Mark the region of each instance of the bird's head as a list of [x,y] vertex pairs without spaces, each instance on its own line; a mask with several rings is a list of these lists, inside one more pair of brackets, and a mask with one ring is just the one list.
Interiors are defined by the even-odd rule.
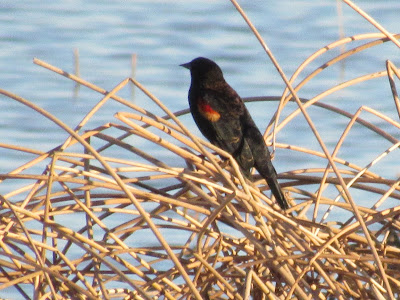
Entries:
[[179,65],[190,70],[192,79],[202,82],[203,84],[207,84],[208,82],[212,83],[218,81],[224,80],[223,74],[221,69],[216,63],[209,59],[202,57],[198,57],[187,63]]

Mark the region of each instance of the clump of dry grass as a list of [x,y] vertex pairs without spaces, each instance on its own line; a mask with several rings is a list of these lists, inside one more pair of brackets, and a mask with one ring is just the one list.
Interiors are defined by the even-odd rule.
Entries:
[[[1,144],[10,150],[35,155],[34,159],[5,174],[0,174],[2,185],[25,181],[23,186],[0,196],[1,207],[0,216],[0,291],[12,291],[27,299],[34,298],[131,299],[246,299],[251,296],[255,299],[297,298],[301,299],[396,298],[400,292],[400,273],[399,206],[385,205],[388,200],[394,203],[400,199],[399,182],[374,174],[369,168],[378,165],[383,157],[398,149],[400,141],[389,133],[400,128],[400,124],[377,111],[365,106],[352,113],[318,102],[325,96],[361,81],[387,76],[391,82],[396,108],[400,112],[394,77],[399,75],[397,68],[388,61],[387,69],[342,83],[312,99],[300,99],[295,96],[302,86],[325,68],[369,47],[375,47],[391,39],[386,34],[368,34],[342,39],[319,50],[301,65],[288,83],[291,93],[284,91],[275,121],[288,101],[295,101],[299,108],[279,122],[271,123],[268,129],[276,133],[302,113],[321,146],[321,152],[288,144],[274,144],[279,148],[321,158],[322,167],[288,171],[279,175],[293,207],[284,213],[262,191],[267,188],[261,180],[254,184],[244,180],[231,156],[193,135],[177,118],[185,112],[173,113],[138,82],[132,79],[124,80],[110,92],[39,60],[35,63],[75,81],[104,96],[75,129],[70,128],[52,115],[27,100],[1,89],[1,93],[37,111],[67,132],[70,136],[62,145],[47,152]],[[377,134],[383,140],[392,145],[364,167],[341,159],[338,152],[356,123]],[[338,140],[333,153],[329,152],[307,112],[310,105],[319,106],[335,114],[347,117],[348,123],[344,132],[337,132]],[[292,89],[291,84],[312,60],[333,48],[367,38],[371,40],[323,64]],[[116,95],[126,85],[130,80],[167,114],[162,118]],[[97,128],[87,128],[87,123],[107,101],[117,101],[126,107],[126,111],[118,112],[113,120]],[[172,166],[137,145],[139,138],[148,141],[155,149],[167,153]],[[372,194],[382,195],[372,207],[363,206],[363,200]],[[346,217],[342,222],[326,222],[332,210]],[[378,125],[361,118],[366,113],[375,115],[381,120]],[[253,101],[280,100],[276,97],[261,97],[246,100]],[[337,191],[334,198],[323,192],[333,187]],[[46,167],[40,173],[33,171],[43,163]],[[310,192],[309,185],[319,186],[316,192]]]

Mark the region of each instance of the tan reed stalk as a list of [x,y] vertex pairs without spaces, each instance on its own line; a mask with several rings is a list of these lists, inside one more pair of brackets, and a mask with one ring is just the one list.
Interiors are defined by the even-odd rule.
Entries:
[[351,1],[349,0],[341,0],[344,2],[348,5],[375,27],[389,38],[396,46],[400,48],[400,42],[390,33],[380,24],[377,22],[370,16],[359,7]]
[[[370,247],[383,279],[387,290],[391,298],[394,298],[384,269],[373,241],[367,228],[351,195],[346,186],[344,181],[332,159],[332,158],[314,125],[312,121],[285,75],[273,55],[259,34],[237,2],[234,0],[230,0],[242,16],[260,42],[287,86],[295,99],[302,113],[324,152],[331,166],[339,180],[340,184],[343,189],[343,198],[350,203],[354,212],[355,216],[360,223],[363,231],[369,242]],[[384,33],[393,41],[394,37],[385,31]],[[280,102],[280,106],[277,113],[279,116],[282,102]],[[289,294],[293,293],[293,287],[291,291]],[[301,275],[297,280],[301,279]],[[303,274],[305,274],[304,270]]]
[[391,89],[396,107],[399,117],[400,119],[400,102],[397,91],[396,85],[394,80],[393,75],[394,74],[396,75],[399,80],[400,78],[400,73],[396,66],[390,61],[388,59],[386,62],[386,67],[388,74],[388,78],[390,83]]

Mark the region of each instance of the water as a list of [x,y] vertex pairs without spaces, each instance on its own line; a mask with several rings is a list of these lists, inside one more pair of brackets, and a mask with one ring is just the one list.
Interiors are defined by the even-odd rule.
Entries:
[[[3,0],[0,7],[0,87],[26,98],[55,115],[73,128],[91,107],[100,100],[101,96],[82,87],[77,98],[73,97],[73,83],[64,78],[33,64],[32,59],[36,57],[73,73],[73,49],[79,49],[81,77],[109,90],[131,74],[130,55],[137,54],[136,78],[159,98],[173,111],[187,108],[187,92],[189,85],[189,73],[178,65],[199,56],[205,56],[217,61],[222,68],[229,83],[243,96],[282,95],[284,84],[260,45],[236,10],[229,1],[9,1]],[[338,14],[335,1],[257,1],[241,2],[244,9],[265,40],[289,78],[301,62],[314,52],[339,38]],[[4,96],[0,96],[0,142],[24,146],[46,151],[62,143],[67,135],[39,114]],[[387,58],[399,65],[399,49],[390,43],[355,56],[324,71],[304,87],[300,97],[310,98],[339,83],[364,74],[384,69]],[[325,102],[354,113],[362,105],[369,106],[398,121],[387,78],[370,81],[341,91],[326,98]],[[357,125],[352,133],[356,144],[346,143],[339,154],[345,159],[363,166],[391,145]],[[400,32],[399,22],[400,2],[396,0],[381,1],[358,1],[360,6],[392,33]],[[339,118],[318,108],[311,108],[310,114],[329,149],[333,149],[340,133],[349,121],[345,118]],[[322,151],[302,118],[297,120],[278,134],[278,142],[285,142]],[[279,149],[274,164],[279,172],[321,165],[321,161],[308,161],[306,157]],[[343,3],[344,32],[347,36],[378,31]],[[276,103],[269,104],[251,104],[248,107],[262,131],[276,109]],[[32,157],[0,149],[0,172],[4,174]],[[398,176],[399,154],[396,150],[373,171],[394,179]],[[93,127],[113,120],[113,114],[122,107],[112,103],[98,113]],[[146,96],[136,91],[134,100],[136,104],[159,111]],[[306,69],[305,75],[340,52],[336,49],[320,58]],[[365,116],[398,138],[398,131],[375,117]],[[194,133],[200,134],[190,117],[183,117],[183,121]],[[118,94],[130,99],[130,89],[126,88]],[[287,116],[296,106],[291,103],[283,113]],[[14,186],[2,187],[1,192],[9,191]]]

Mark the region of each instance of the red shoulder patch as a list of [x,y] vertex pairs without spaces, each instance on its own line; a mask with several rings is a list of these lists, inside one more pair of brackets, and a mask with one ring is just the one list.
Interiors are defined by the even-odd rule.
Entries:
[[212,122],[215,122],[219,120],[221,116],[220,115],[217,111],[212,108],[209,104],[202,100],[198,100],[197,103],[199,112],[203,117]]

